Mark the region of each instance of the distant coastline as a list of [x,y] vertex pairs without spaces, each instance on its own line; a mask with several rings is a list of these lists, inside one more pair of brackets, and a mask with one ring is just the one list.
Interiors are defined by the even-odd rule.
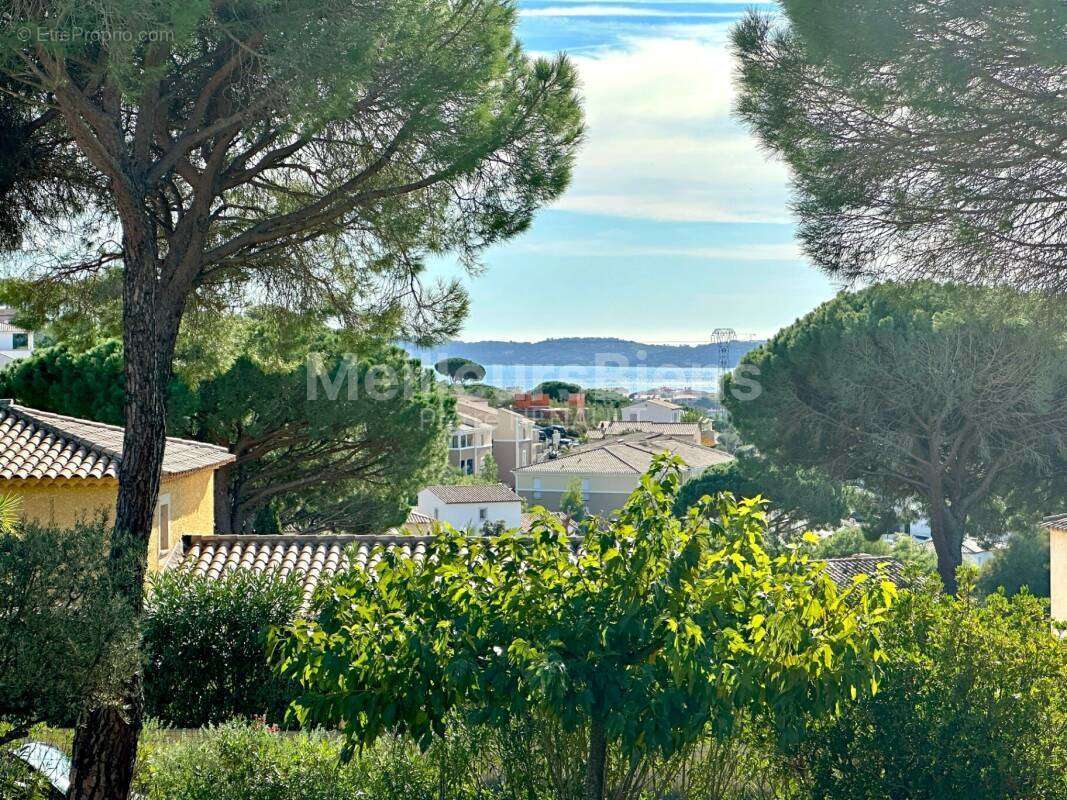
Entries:
[[[683,369],[687,370],[719,367],[720,348],[717,344],[683,345],[667,345],[649,344],[616,338],[569,337],[547,339],[536,342],[520,342],[493,340],[468,342],[453,340],[432,348],[421,348],[402,342],[405,349],[428,365],[447,357],[464,357],[484,365],[509,365],[598,367]],[[757,340],[728,342],[727,367],[732,369],[746,353],[764,342]]]

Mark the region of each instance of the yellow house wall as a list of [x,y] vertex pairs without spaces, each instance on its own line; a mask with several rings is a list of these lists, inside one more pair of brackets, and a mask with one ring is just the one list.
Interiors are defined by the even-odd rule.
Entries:
[[[113,522],[117,492],[117,481],[46,482],[0,482],[0,490],[18,496],[21,500],[20,516],[24,519],[68,528],[80,520],[89,520],[104,512],[109,523]],[[210,534],[214,532],[213,469],[205,469],[176,476],[163,476],[159,495],[170,497],[171,515],[171,546],[177,544],[181,536],[187,534]],[[156,571],[171,551],[159,552],[159,522],[157,514],[154,520],[149,549],[149,571]]]
[[1067,530],[1052,528],[1050,532],[1050,577],[1051,599],[1051,617],[1056,620],[1067,621]]

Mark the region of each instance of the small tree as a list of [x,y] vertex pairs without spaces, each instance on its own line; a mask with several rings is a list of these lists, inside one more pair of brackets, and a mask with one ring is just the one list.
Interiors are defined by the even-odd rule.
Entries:
[[566,491],[561,495],[559,503],[561,511],[567,515],[571,523],[581,522],[587,514],[584,492],[581,480],[576,478],[570,482]]
[[479,382],[485,378],[485,368],[471,360],[461,357],[449,357],[438,362],[434,367],[437,372],[450,378],[453,383]]
[[791,537],[797,537],[807,527],[837,526],[849,511],[844,487],[819,470],[776,465],[752,452],[750,448],[743,448],[732,461],[706,469],[703,474],[684,484],[680,490],[675,505],[675,513],[682,516],[704,496],[727,492],[738,498],[762,497],[768,504],[768,529],[773,544],[778,547]]
[[539,392],[552,399],[558,402],[566,402],[570,396],[580,393],[583,389],[578,384],[557,380],[548,380],[541,383],[535,387],[534,391]]
[[101,521],[80,523],[66,530],[29,524],[0,533],[0,721],[12,726],[2,739],[11,739],[26,735],[30,726],[41,721],[68,727],[76,719],[86,697],[113,697],[121,688],[113,678],[137,665],[136,631],[129,608],[112,594],[106,553],[110,533]]
[[1003,549],[997,550],[992,559],[983,568],[978,581],[978,589],[987,594],[1001,589],[1009,596],[1014,595],[1024,589],[1039,597],[1050,597],[1050,549],[1049,532],[1045,529],[1035,526],[1018,531],[1012,535]]
[[321,612],[278,638],[276,656],[281,673],[300,682],[303,691],[294,708],[300,722],[340,728],[348,739],[348,753],[390,731],[399,731],[427,747],[446,730],[448,715],[457,710],[495,726],[539,711],[571,731],[584,732],[586,750],[585,797],[603,799],[607,745],[616,741],[631,758],[643,752],[673,753],[711,729],[725,734],[743,710],[761,710],[781,733],[793,729],[802,711],[825,712],[870,682],[870,669],[879,656],[876,632],[895,591],[887,582],[869,592],[855,587],[848,603],[820,566],[796,550],[773,560],[762,549],[764,514],[755,504],[726,498],[699,504],[681,521],[669,513],[680,483],[679,460],[660,457],[613,522],[592,521],[577,554],[561,526],[545,514],[529,536],[469,537],[443,531],[418,561],[386,549],[372,567],[350,569],[320,596]]

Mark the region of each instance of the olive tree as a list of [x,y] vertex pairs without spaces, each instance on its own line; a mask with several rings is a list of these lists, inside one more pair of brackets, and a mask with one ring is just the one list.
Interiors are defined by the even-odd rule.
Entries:
[[579,545],[548,514],[542,515],[529,536],[470,537],[442,531],[416,561],[396,550],[383,550],[370,567],[347,570],[319,596],[318,616],[298,623],[276,639],[275,658],[282,674],[299,682],[302,690],[293,707],[301,723],[337,727],[348,740],[348,753],[392,730],[410,736],[424,748],[445,731],[450,712],[467,713],[477,722],[498,726],[536,712],[581,735],[586,749],[585,797],[595,800],[605,797],[605,766],[609,743],[617,743],[630,759],[648,752],[670,755],[710,730],[725,735],[744,711],[760,712],[784,735],[805,712],[826,712],[872,683],[872,667],[879,658],[878,629],[895,592],[890,582],[839,590],[819,564],[797,549],[772,559],[762,547],[765,515],[755,502],[737,502],[727,495],[699,502],[680,520],[670,513],[680,484],[679,460],[661,456],[613,521],[589,520]]

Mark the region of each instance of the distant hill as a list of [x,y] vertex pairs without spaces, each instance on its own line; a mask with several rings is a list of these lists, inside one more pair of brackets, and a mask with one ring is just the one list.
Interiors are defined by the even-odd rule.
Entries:
[[[482,364],[569,365],[587,366],[610,365],[664,367],[713,367],[719,365],[719,348],[716,344],[686,345],[655,345],[615,338],[570,337],[531,342],[497,341],[493,340],[470,342],[454,340],[430,349],[404,344],[405,349],[428,365],[447,357],[457,356],[467,358]],[[729,342],[729,366],[734,368],[743,355],[764,342],[750,340]]]

